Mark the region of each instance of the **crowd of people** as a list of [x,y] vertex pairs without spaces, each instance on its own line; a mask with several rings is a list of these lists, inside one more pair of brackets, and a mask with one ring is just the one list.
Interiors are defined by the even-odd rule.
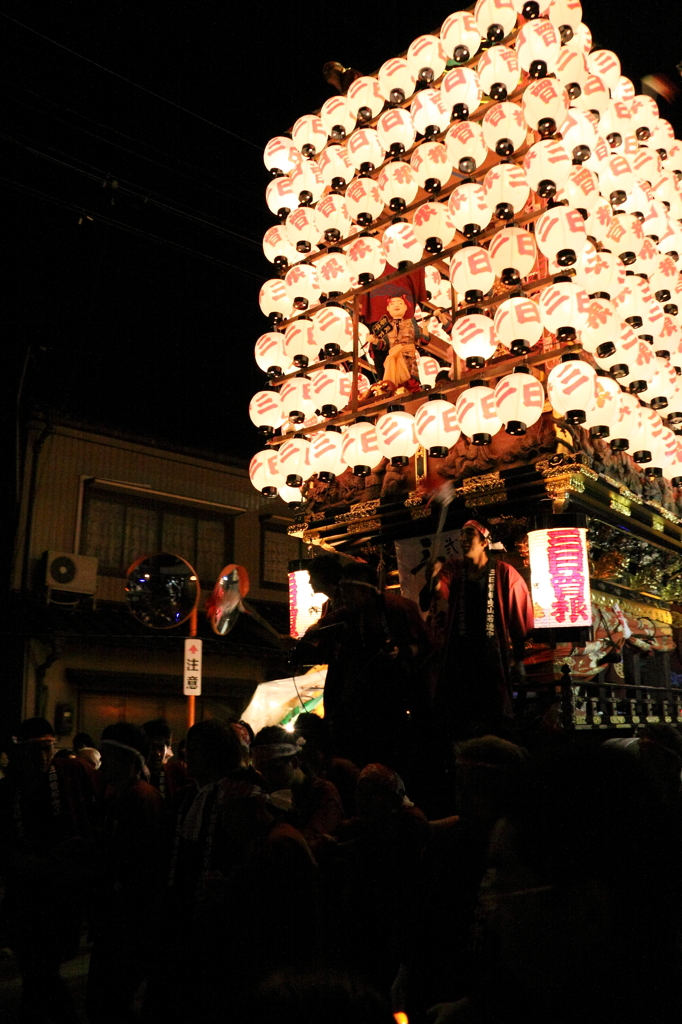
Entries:
[[[52,723],[34,717],[19,725],[0,784],[0,871],[5,883],[0,936],[16,957],[22,976],[21,1024],[74,1024],[79,1020],[59,971],[87,932],[90,951],[86,1001],[88,1024],[258,1022],[485,1024],[518,1019],[530,1024],[677,1019],[682,959],[680,924],[682,736],[673,725],[647,725],[638,738],[600,743],[561,734],[512,735],[504,710],[505,687],[524,627],[522,595],[507,604],[509,648],[501,661],[492,627],[476,623],[496,594],[477,523],[463,539],[474,564],[443,565],[432,583],[456,593],[456,637],[444,645],[438,673],[427,668],[429,644],[416,606],[392,593],[380,594],[372,567],[320,558],[311,568],[313,586],[328,595],[327,612],[294,653],[302,665],[310,655],[329,664],[323,717],[301,710],[291,730],[273,724],[254,733],[245,721],[204,720],[191,727],[174,755],[167,721],[108,724],[98,741],[79,733],[70,751],[56,751]],[[457,699],[443,697],[443,671],[457,674]],[[462,644],[472,635],[489,653],[465,659]],[[508,592],[520,590],[505,569]]]

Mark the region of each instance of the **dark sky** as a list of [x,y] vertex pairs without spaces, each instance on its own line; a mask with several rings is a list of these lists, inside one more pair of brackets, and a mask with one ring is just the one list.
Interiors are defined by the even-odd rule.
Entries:
[[[297,117],[318,107],[331,93],[320,72],[325,61],[336,59],[367,74],[407,47],[414,36],[436,28],[460,4],[415,4],[415,15],[406,16],[407,7],[356,1],[335,4],[245,3],[238,7],[211,0],[148,5],[113,0],[107,5],[4,3],[2,18],[2,106],[0,184],[3,193],[5,418],[11,418],[26,351],[32,351],[23,391],[23,405],[50,403],[77,416],[179,443],[248,458],[260,445],[247,417],[248,401],[263,380],[253,361],[253,343],[268,327],[257,306],[258,289],[271,270],[262,255],[261,237],[273,220],[263,202],[267,179],[261,150],[269,138],[288,129]],[[583,13],[597,44],[615,50],[637,88],[642,75],[663,71],[682,87],[675,65],[682,59],[679,8],[673,3],[587,2]],[[682,134],[682,101],[660,108]],[[194,113],[187,113],[145,92],[138,85]]]

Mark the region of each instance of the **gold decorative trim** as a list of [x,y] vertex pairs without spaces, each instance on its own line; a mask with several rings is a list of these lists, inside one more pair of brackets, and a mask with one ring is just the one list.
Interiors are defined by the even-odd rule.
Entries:
[[665,528],[664,524],[655,519],[652,519],[652,525],[653,529],[659,532],[664,532]]
[[378,519],[370,519],[368,520],[350,522],[348,526],[348,534],[377,530],[381,529],[381,521]]
[[487,494],[473,495],[465,497],[465,504],[467,508],[474,508],[507,501],[507,495],[506,490],[502,487]]
[[478,492],[495,487],[499,488],[504,486],[501,480],[499,471],[495,471],[490,473],[465,478],[462,482],[461,490],[467,495],[473,492]]
[[305,524],[295,524],[287,528],[287,535],[301,539],[303,539],[305,532]]
[[313,522],[320,521],[328,517],[328,513],[324,511],[315,512],[311,513],[310,517],[310,521]]
[[334,523],[348,523],[355,522],[360,519],[364,519],[368,515],[376,511],[380,503],[378,498],[370,501],[362,503],[358,503],[352,506],[349,512],[340,514],[334,517]]
[[414,520],[428,517],[430,514],[430,510],[423,508],[412,508],[410,511],[410,518]]
[[671,522],[678,524],[682,523],[681,519],[658,503],[650,500],[647,504],[654,509],[664,518]]
[[623,612],[638,617],[645,617],[669,625],[674,625],[674,615],[678,615],[682,626],[682,616],[665,609],[641,603],[622,597],[593,590],[591,592],[592,603],[598,606],[609,607],[618,604]]
[[417,506],[421,506],[425,504],[425,500],[423,496],[417,495],[416,492],[411,492],[409,497],[405,500],[404,504],[406,508],[411,508]]
[[615,511],[616,511],[625,516],[631,516],[631,509],[628,503],[616,497],[612,497],[609,502],[610,508]]

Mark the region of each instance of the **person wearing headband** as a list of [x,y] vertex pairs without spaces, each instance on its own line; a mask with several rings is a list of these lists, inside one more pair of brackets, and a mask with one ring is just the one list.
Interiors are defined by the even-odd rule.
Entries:
[[446,647],[443,665],[434,700],[435,720],[440,730],[444,751],[448,751],[453,739],[463,739],[484,729],[498,728],[503,720],[513,718],[512,693],[514,681],[523,675],[523,660],[525,641],[533,626],[531,599],[525,582],[518,572],[506,562],[492,560],[489,556],[491,540],[489,529],[480,521],[472,519],[462,525],[460,538],[462,558],[449,558],[436,578],[436,586],[449,605]]

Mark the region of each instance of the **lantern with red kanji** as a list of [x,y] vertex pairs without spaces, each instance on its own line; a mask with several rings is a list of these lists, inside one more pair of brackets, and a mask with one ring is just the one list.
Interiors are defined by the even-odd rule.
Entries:
[[280,391],[280,396],[283,415],[292,423],[297,424],[304,423],[306,419],[314,413],[316,406],[312,395],[310,378],[300,375],[285,381],[282,385]]
[[384,99],[381,93],[377,79],[371,76],[361,76],[351,83],[346,94],[350,114],[355,117],[358,123],[362,124],[371,120],[380,113],[384,105]]
[[455,406],[442,395],[436,394],[429,396],[429,401],[421,405],[415,417],[415,429],[417,440],[424,448],[428,449],[429,456],[435,458],[445,458],[450,450],[459,439],[461,432],[457,418]]
[[538,304],[535,300],[525,296],[517,296],[508,299],[498,305],[494,320],[494,328],[497,341],[515,355],[521,355],[526,353],[540,340],[543,330]]
[[319,301],[333,300],[350,290],[353,285],[348,257],[340,247],[332,247],[320,255],[315,262],[319,285],[321,290]]
[[293,311],[293,305],[283,281],[278,278],[266,280],[259,293],[259,303],[262,313],[271,319],[274,326],[288,318]]
[[278,487],[284,484],[284,477],[280,472],[278,464],[278,449],[274,447],[260,451],[254,455],[249,464],[249,475],[252,485],[265,497],[277,497]]
[[587,314],[587,318],[581,328],[581,339],[583,347],[589,353],[605,358],[613,354],[617,348],[615,342],[620,333],[621,321],[615,307],[608,299],[602,298],[590,299]]
[[480,104],[482,93],[477,74],[471,67],[456,67],[449,71],[445,75],[441,84],[440,90],[447,109],[451,111],[452,120],[467,120]]
[[585,225],[588,236],[598,242],[605,242],[613,217],[613,211],[608,201],[600,197],[595,205],[594,209],[589,213]]
[[477,63],[477,73],[481,89],[496,102],[505,101],[518,85],[521,77],[521,72],[515,50],[503,45],[497,45],[489,48],[482,53]]
[[647,400],[654,410],[666,409],[676,392],[679,378],[674,366],[670,362],[665,356],[655,355],[654,360],[656,368],[653,379],[649,381],[647,392]]
[[396,161],[385,166],[377,181],[382,200],[394,213],[402,213],[409,204],[416,198],[418,187],[410,167],[406,162]]
[[470,387],[458,397],[455,407],[457,421],[462,432],[469,437],[473,445],[482,446],[490,444],[493,436],[503,428],[496,409],[493,390],[483,380],[475,380],[470,383]]
[[388,406],[387,413],[379,417],[376,424],[376,437],[378,446],[382,455],[391,460],[391,465],[398,467],[407,465],[410,459],[416,452],[419,445],[415,431],[415,420],[413,416],[405,411],[403,406],[398,404]]
[[283,220],[291,211],[299,206],[298,198],[293,189],[290,177],[286,176],[276,178],[267,185],[265,196],[267,205],[271,212]]
[[455,291],[464,294],[466,303],[474,303],[481,300],[486,293],[494,286],[495,276],[488,251],[477,245],[465,246],[452,255],[450,267],[450,280]]
[[467,11],[457,11],[449,16],[441,26],[440,35],[441,42],[447,54],[457,63],[464,63],[476,54],[479,49],[481,41],[481,34],[473,14]]
[[524,117],[529,127],[540,134],[541,138],[549,138],[555,134],[558,126],[563,123],[569,108],[569,98],[565,89],[556,79],[548,78],[542,78],[531,83],[524,92],[522,103]]
[[573,266],[586,244],[587,238],[584,219],[578,210],[559,206],[548,210],[536,221],[535,230],[537,245],[543,254],[553,259],[562,267]]
[[316,266],[304,263],[293,266],[288,270],[284,280],[286,291],[295,310],[304,310],[311,306],[318,304],[321,291]]
[[339,306],[329,305],[315,312],[311,317],[312,327],[312,336],[318,351],[323,349],[327,356],[337,356],[342,351],[349,351],[352,345],[353,332],[351,315],[346,310]]
[[345,403],[341,399],[344,374],[337,365],[330,364],[311,374],[310,379],[312,396],[315,406],[325,418],[333,417]]
[[501,43],[504,38],[512,31],[516,23],[516,9],[512,0],[477,0],[474,10],[474,16],[478,30],[483,38],[487,40],[489,44]]
[[430,83],[435,81],[443,74],[449,57],[441,41],[437,36],[425,34],[418,37],[411,43],[408,49],[406,58],[408,67],[417,80],[423,83]]
[[439,142],[432,141],[423,143],[414,150],[410,160],[410,166],[418,186],[431,193],[437,193],[443,185],[447,183],[451,173],[451,166],[445,145]]
[[521,67],[528,72],[531,78],[542,78],[554,73],[561,53],[561,39],[558,29],[548,20],[540,18],[525,23],[520,29],[516,39],[516,52]]
[[288,175],[293,170],[300,165],[302,158],[300,153],[290,138],[280,136],[271,139],[264,148],[264,162],[268,171],[275,177]]
[[545,393],[541,382],[531,374],[527,367],[521,365],[516,367],[512,373],[506,375],[499,380],[494,390],[494,399],[497,415],[504,426],[507,433],[514,436],[522,436],[541,416],[545,402]]
[[578,353],[562,355],[560,363],[549,372],[547,380],[548,398],[555,412],[572,424],[577,425],[585,422],[586,414],[595,407],[597,395],[597,373],[590,364],[580,359]]
[[552,139],[542,139],[531,146],[524,158],[524,168],[529,185],[541,198],[553,198],[568,178],[572,165],[565,149],[559,141]]
[[540,314],[544,327],[555,334],[559,342],[570,342],[575,340],[578,332],[587,322],[590,305],[590,299],[586,292],[574,284],[570,278],[560,276],[555,279],[554,283],[541,293],[539,302]]
[[633,264],[644,243],[644,233],[641,223],[633,214],[619,213],[612,219],[604,242],[605,246],[615,252],[626,266]]
[[342,449],[344,437],[343,430],[338,426],[330,425],[323,431],[319,431],[313,435],[310,448],[310,465],[312,472],[317,474],[319,480],[324,483],[330,483],[347,469],[342,457]]
[[479,369],[483,367],[486,361],[494,354],[497,344],[494,333],[493,322],[490,318],[480,313],[473,313],[454,320],[451,333],[452,345],[458,356],[466,362],[467,369]]
[[347,427],[342,448],[342,457],[345,465],[351,468],[353,474],[361,477],[368,476],[371,472],[372,467],[378,465],[382,457],[378,446],[375,428],[370,418],[361,416],[353,423]]
[[508,226],[498,232],[491,241],[489,247],[489,253],[493,269],[504,285],[511,286],[520,285],[521,279],[528,276],[534,270],[537,256],[537,250],[533,235],[527,230],[512,226]]
[[575,275],[574,279],[590,296],[601,299],[610,299],[618,294],[625,283],[626,277],[625,267],[619,257],[607,250],[598,251],[590,246],[586,246],[575,268]]
[[577,164],[582,163],[590,158],[598,142],[597,126],[594,117],[586,111],[570,108],[563,123],[560,127],[560,131],[562,138],[561,143],[570,159]]
[[583,86],[589,74],[584,55],[578,51],[563,46],[555,68],[556,78],[564,87],[570,100],[576,99],[581,95]]
[[307,318],[299,318],[287,326],[284,335],[284,355],[289,364],[302,368],[306,367],[312,362],[316,361],[320,347],[313,334],[313,321]]
[[[326,131],[332,140],[341,141],[355,129],[356,118],[351,111],[346,95],[335,95],[328,98],[321,107],[320,116]],[[331,149],[335,147],[326,147]]]
[[649,344],[638,337],[628,323],[621,323],[617,338],[612,338],[616,350],[603,357],[596,353],[595,358],[600,367],[613,375],[623,387],[628,387],[634,394],[647,390],[649,380],[653,377],[655,370],[654,353]]
[[588,72],[587,77],[582,85],[581,94],[573,99],[573,106],[585,112],[594,111],[599,117],[607,109],[610,102],[610,92],[600,77]]
[[377,185],[371,177],[360,177],[352,181],[345,193],[345,197],[348,211],[353,220],[363,227],[368,227],[382,212],[384,208],[384,203]]
[[457,122],[449,128],[444,141],[450,165],[464,174],[471,174],[485,162],[488,152],[481,125],[476,122],[466,121],[464,122]]
[[[535,629],[563,630],[590,627],[592,623],[589,565],[587,551],[587,521],[585,516],[566,514],[537,516],[528,535],[531,578],[531,594]],[[573,634],[578,639],[583,639],[582,634]]]
[[[422,388],[427,389],[434,387],[439,373],[443,369],[438,361],[435,357],[428,355],[418,355],[417,359],[418,365],[418,375]],[[427,324],[427,328],[431,327],[430,320]]]
[[287,236],[297,252],[305,254],[311,252],[313,245],[317,244],[321,237],[321,233],[317,225],[314,209],[307,207],[299,207],[288,214],[285,224]]
[[284,421],[284,417],[279,392],[271,390],[266,390],[255,393],[249,405],[249,415],[251,420],[258,429],[260,434],[265,437],[271,437]]
[[410,113],[402,108],[396,107],[384,112],[380,117],[377,123],[377,133],[384,152],[394,157],[401,155],[414,144],[416,132]]
[[414,214],[412,225],[415,234],[428,253],[437,253],[452,242],[456,232],[456,228],[450,216],[448,208],[444,203],[434,202],[425,202],[418,207]]
[[351,220],[345,200],[341,195],[330,193],[317,203],[315,214],[317,226],[320,233],[328,243],[336,242],[350,234]]
[[384,232],[382,241],[387,261],[390,265],[403,269],[411,264],[419,261],[423,254],[423,246],[410,223],[403,221],[390,224]]
[[353,132],[349,137],[346,145],[349,159],[355,168],[362,174],[369,174],[383,162],[383,150],[375,128],[360,128]]
[[591,437],[596,439],[608,437],[620,415],[621,397],[622,391],[616,380],[600,370],[597,375],[595,404],[591,410],[586,412],[586,418],[582,426],[589,431]]
[[313,114],[301,116],[295,123],[292,130],[292,140],[295,147],[307,158],[311,158],[323,150],[327,142],[327,132],[320,117]]
[[488,148],[502,157],[509,157],[524,144],[526,133],[526,127],[521,110],[515,103],[505,101],[496,104],[488,109],[483,119],[482,124],[483,137]]
[[360,235],[350,246],[347,250],[348,260],[353,272],[361,285],[366,285],[381,275],[386,264],[386,255],[380,240],[370,235]]
[[463,233],[465,237],[470,239],[481,233],[488,225],[492,218],[492,210],[486,201],[485,192],[483,186],[474,182],[469,182],[458,185],[450,195],[448,206],[450,216],[457,229]]
[[380,90],[385,100],[392,104],[401,104],[413,93],[416,82],[416,76],[409,67],[406,58],[394,57],[384,63],[378,71],[378,82]]
[[490,168],[486,175],[483,183],[487,204],[494,208],[495,216],[505,220],[509,220],[523,209],[530,195],[530,188],[524,170],[514,163],[500,163]]
[[294,247],[290,241],[283,226],[278,224],[268,229],[263,238],[263,249],[265,257],[279,268],[286,268],[291,262],[296,262],[299,257]]
[[310,454],[310,441],[305,437],[298,435],[286,441],[280,446],[278,454],[278,473],[285,478],[286,486],[296,488],[301,487],[304,481],[311,475]]
[[325,188],[325,181],[316,162],[312,160],[305,160],[291,172],[290,179],[293,190],[302,206],[307,206],[318,201],[321,197]]
[[425,89],[416,93],[410,105],[410,112],[416,131],[424,136],[428,140],[434,136],[446,130],[450,122],[450,114],[438,89]]
[[557,201],[566,200],[569,206],[578,210],[585,219],[596,206],[600,200],[599,183],[595,174],[589,168],[578,165],[572,165],[568,177],[564,182],[557,194]]
[[347,184],[353,177],[354,169],[348,157],[345,145],[337,145],[329,145],[320,155],[317,162],[325,185],[335,191],[345,189]]
[[285,355],[284,346],[284,335],[279,332],[267,332],[259,337],[255,345],[255,357],[258,367],[272,377],[277,377],[288,371],[293,364]]

